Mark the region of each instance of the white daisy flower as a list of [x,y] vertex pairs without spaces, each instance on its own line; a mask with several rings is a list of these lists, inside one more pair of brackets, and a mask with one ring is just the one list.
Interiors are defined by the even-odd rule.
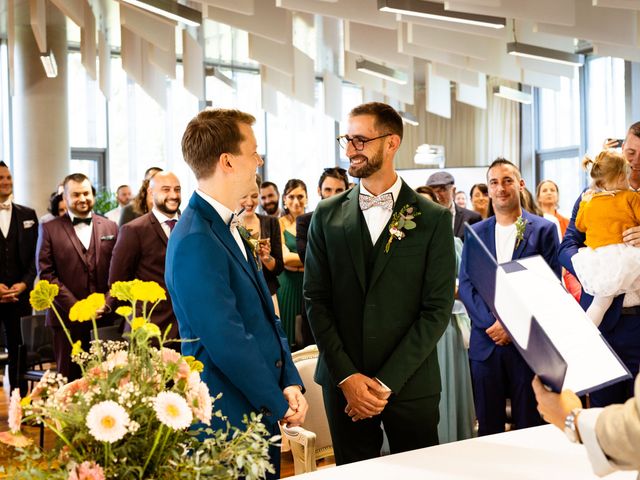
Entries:
[[130,421],[129,416],[125,409],[117,403],[113,401],[103,401],[93,406],[89,411],[86,418],[86,423],[90,433],[96,440],[112,443],[117,441],[124,437],[128,430],[128,426]]
[[154,398],[153,407],[160,422],[165,425],[173,429],[178,430],[187,428],[191,425],[193,418],[192,412],[184,397],[174,392],[161,392]]
[[12,433],[19,433],[21,429],[22,413],[21,399],[19,389],[15,388],[11,395],[10,403],[8,413],[8,420],[9,428]]

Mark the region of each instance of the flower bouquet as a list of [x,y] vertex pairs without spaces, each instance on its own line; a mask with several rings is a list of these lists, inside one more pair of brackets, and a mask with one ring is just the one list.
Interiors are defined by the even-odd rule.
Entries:
[[[105,306],[104,294],[93,294],[75,304],[69,313],[69,321],[92,322],[95,339],[87,353],[79,342],[74,343],[54,304],[59,287],[46,281],[39,281],[29,297],[35,310],[53,309],[72,346],[72,358],[82,369],[82,378],[69,383],[59,374],[47,371],[28,396],[21,399],[17,389],[12,392],[9,410],[9,431],[0,433],[0,441],[15,448],[19,466],[8,471],[10,478],[38,478],[80,480],[116,478],[122,479],[237,478],[258,479],[273,471],[267,453],[272,441],[258,414],[245,419],[246,430],[228,428],[214,431],[209,427],[212,415],[223,418],[221,411],[213,412],[213,402],[207,386],[201,379],[202,364],[192,357],[184,357],[174,350],[164,347],[168,330],[164,334],[149,319],[154,307],[167,296],[158,283],[135,280],[130,282],[115,282],[110,292],[112,296],[128,304],[115,310],[132,326],[124,341],[99,341],[96,319]],[[44,453],[21,433],[23,423],[41,424],[56,435],[56,447]],[[151,345],[154,338],[160,349]]]

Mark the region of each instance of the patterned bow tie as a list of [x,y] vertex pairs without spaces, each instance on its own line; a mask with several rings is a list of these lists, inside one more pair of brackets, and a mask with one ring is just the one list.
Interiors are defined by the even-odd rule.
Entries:
[[240,222],[239,215],[233,213],[229,221],[229,227],[232,231],[237,228],[240,224]]
[[360,209],[363,211],[376,206],[389,210],[393,210],[393,193],[388,192],[375,197],[369,195],[363,194],[359,194],[359,201]]
[[9,203],[0,203],[0,210],[10,210],[11,206],[11,204]]
[[92,217],[83,218],[75,217],[74,217],[72,221],[72,222],[74,226],[79,224],[83,223],[89,226],[91,225]]

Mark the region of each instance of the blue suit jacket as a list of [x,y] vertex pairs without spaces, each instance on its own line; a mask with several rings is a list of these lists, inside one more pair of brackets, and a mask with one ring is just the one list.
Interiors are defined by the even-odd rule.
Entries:
[[[575,225],[575,220],[579,207],[580,202],[582,197],[580,196],[575,203],[570,221],[560,246],[558,255],[561,265],[577,277],[571,259],[578,251],[578,249],[585,246],[586,235],[578,230]],[[616,326],[620,317],[623,303],[624,295],[619,295],[613,300],[612,304],[606,312],[598,329],[607,337]],[[594,297],[582,290],[580,304],[585,311],[593,300]],[[625,332],[620,332],[622,336]]]
[[[183,354],[193,356],[204,364],[203,378],[213,396],[222,391],[223,395],[215,404],[234,426],[241,427],[242,416],[252,411],[262,413],[265,424],[272,426],[283,417],[288,407],[282,392],[284,387],[303,384],[292,361],[286,337],[274,312],[272,300],[263,276],[256,268],[252,253],[247,249],[248,262],[243,256],[228,227],[212,206],[195,192],[168,242],[165,277],[182,339],[197,339],[181,345]],[[224,425],[214,417],[214,429]]]
[[[471,282],[467,270],[467,257],[478,254],[473,245],[464,244],[459,277],[459,296],[464,304],[471,319],[472,325],[469,353],[469,359],[480,361],[487,359],[494,349],[496,345],[486,333],[485,330],[494,324],[496,319]],[[512,259],[526,258],[537,255],[541,255],[556,274],[560,278],[561,268],[557,258],[558,248],[558,239],[557,228],[553,223],[523,210],[522,216],[527,222],[523,236],[523,239],[513,253]],[[496,254],[495,243],[495,230],[496,220],[494,216],[471,226],[495,258]]]

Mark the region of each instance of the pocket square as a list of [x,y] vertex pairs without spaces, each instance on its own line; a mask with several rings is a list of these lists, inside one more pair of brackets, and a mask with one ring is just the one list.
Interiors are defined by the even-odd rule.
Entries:
[[101,236],[100,240],[103,241],[110,241],[114,240],[115,236],[113,235],[108,235],[104,236]]
[[25,220],[27,221],[23,221],[23,228],[27,229],[32,227],[35,223],[35,221],[33,220]]

